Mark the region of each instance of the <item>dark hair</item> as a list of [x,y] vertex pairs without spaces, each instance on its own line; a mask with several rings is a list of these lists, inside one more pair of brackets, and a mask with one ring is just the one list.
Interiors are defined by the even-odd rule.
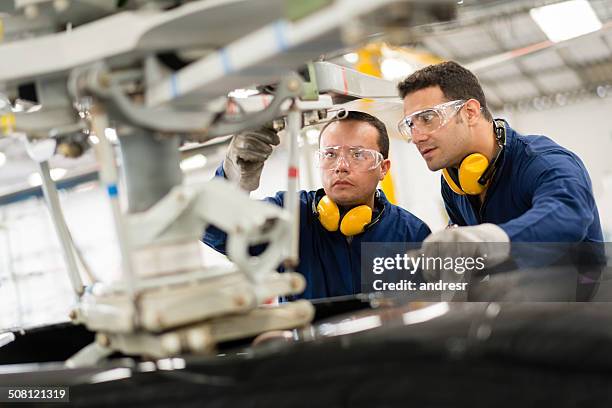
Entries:
[[438,64],[431,65],[414,72],[397,85],[401,98],[405,98],[409,94],[433,86],[439,86],[445,97],[449,101],[463,99],[475,99],[479,101],[484,115],[488,121],[492,121],[492,116],[486,104],[486,99],[480,83],[476,77],[472,72],[453,61],[449,61]]
[[377,118],[367,113],[358,111],[348,111],[346,115],[343,119],[335,119],[325,124],[320,133],[321,136],[326,128],[332,123],[340,121],[353,121],[366,122],[375,128],[378,132],[378,137],[377,144],[380,152],[383,156],[384,160],[388,158],[389,148],[389,139],[387,130],[385,124]]

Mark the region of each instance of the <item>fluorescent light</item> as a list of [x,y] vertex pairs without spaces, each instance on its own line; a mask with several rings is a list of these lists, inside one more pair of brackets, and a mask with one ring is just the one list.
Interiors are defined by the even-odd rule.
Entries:
[[407,76],[413,72],[414,68],[407,62],[403,60],[394,58],[385,58],[381,64],[381,71],[383,78],[391,81],[405,78]]
[[180,166],[181,170],[185,171],[194,170],[199,168],[203,168],[206,164],[207,160],[205,156],[201,154],[197,154],[193,156],[183,160],[180,162]]
[[572,0],[536,8],[530,9],[530,15],[551,41],[558,42],[566,40],[599,30],[603,25],[587,0]]
[[343,57],[348,63],[353,64],[357,63],[359,59],[358,54],[356,53],[348,53],[343,56]]
[[2,152],[0,152],[0,167],[4,165],[5,164],[7,159],[5,154]]

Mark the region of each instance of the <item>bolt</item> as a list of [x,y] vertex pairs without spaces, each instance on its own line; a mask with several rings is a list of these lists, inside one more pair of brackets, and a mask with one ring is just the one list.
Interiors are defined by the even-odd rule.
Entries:
[[79,145],[76,143],[61,143],[57,148],[58,152],[62,155],[69,158],[76,158],[81,156],[83,152],[83,148]]
[[99,75],[98,81],[101,87],[107,88],[109,87],[111,83],[111,79],[109,75],[107,73],[103,73]]
[[76,320],[78,316],[78,313],[76,309],[74,309],[69,312],[69,316],[70,320]]
[[68,0],[55,0],[53,3],[54,9],[57,11],[55,12],[61,13],[67,10],[69,6],[70,5]]
[[191,350],[196,351],[202,351],[206,349],[210,342],[209,335],[208,333],[201,329],[197,329],[189,332],[187,336],[187,340]]
[[234,297],[234,302],[235,306],[240,307],[242,307],[246,305],[246,300],[244,296],[240,295]]
[[105,334],[101,333],[98,333],[96,337],[96,339],[97,343],[103,347],[109,347],[111,343],[111,341],[109,337]]
[[287,85],[287,89],[291,92],[297,92],[300,88],[300,82],[296,79],[291,79],[288,83]]

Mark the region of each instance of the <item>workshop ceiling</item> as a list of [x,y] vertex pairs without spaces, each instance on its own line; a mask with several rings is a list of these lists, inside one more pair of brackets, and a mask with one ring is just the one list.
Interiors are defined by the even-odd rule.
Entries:
[[603,97],[612,92],[612,0],[592,0],[588,2],[601,22],[603,28],[594,32],[560,42],[551,42],[529,13],[532,8],[561,2],[557,1],[496,1],[482,2],[466,0],[459,8],[457,19],[451,22],[428,27],[426,33],[417,45],[445,60],[454,60],[473,70],[482,82],[489,103],[493,109],[501,109],[509,105],[526,104],[539,100],[541,105],[570,101],[573,95],[595,94]]

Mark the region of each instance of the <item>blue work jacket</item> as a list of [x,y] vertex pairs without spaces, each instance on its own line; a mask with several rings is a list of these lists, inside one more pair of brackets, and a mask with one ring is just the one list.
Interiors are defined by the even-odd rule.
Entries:
[[[340,231],[330,232],[321,225],[312,207],[317,195],[317,191],[300,191],[300,237],[299,250],[300,262],[296,270],[305,277],[307,284],[305,292],[296,298],[312,299],[361,293],[361,244],[367,242],[422,242],[431,232],[425,223],[409,212],[389,202],[383,192],[379,190],[377,204],[373,216],[374,222],[362,233],[349,238],[345,237]],[[202,242],[222,253],[225,253],[226,234],[213,226],[207,228]],[[284,206],[284,192],[278,192],[275,196],[264,199],[279,206]],[[225,176],[222,166],[217,169],[216,176]]]
[[481,206],[477,196],[457,195],[442,178],[442,194],[451,223],[463,226],[490,223],[496,224],[506,232],[512,242],[603,242],[603,235],[597,208],[593,195],[591,181],[584,165],[577,155],[544,136],[525,136],[518,133],[505,122],[506,144],[497,169]]

